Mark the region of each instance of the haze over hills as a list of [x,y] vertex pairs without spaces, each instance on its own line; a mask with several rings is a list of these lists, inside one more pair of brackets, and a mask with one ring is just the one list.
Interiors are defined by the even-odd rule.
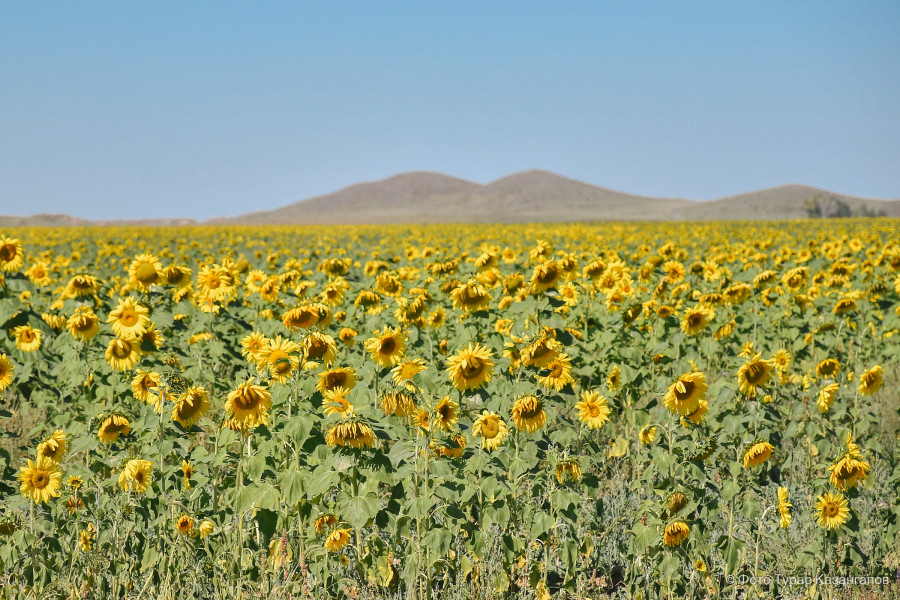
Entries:
[[[843,203],[854,212],[883,213],[888,216],[900,217],[900,200],[880,200],[859,198],[801,185],[792,184],[708,201],[638,196],[585,183],[542,170],[530,170],[511,175],[484,185],[434,172],[409,172],[375,181],[355,184],[332,193],[314,197],[275,209],[231,217],[215,218],[200,224],[260,225],[265,224],[381,224],[396,223],[605,221],[620,220],[780,220],[807,217],[806,203],[811,198],[826,199],[833,203]],[[0,217],[0,226],[57,225],[189,225],[197,223],[190,219],[149,219],[137,221],[89,221],[64,215],[37,215],[32,217]]]

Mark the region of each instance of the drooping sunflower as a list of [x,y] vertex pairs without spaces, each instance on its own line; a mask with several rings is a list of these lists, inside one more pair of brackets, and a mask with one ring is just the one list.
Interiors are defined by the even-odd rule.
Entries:
[[45,457],[57,462],[61,462],[63,456],[67,448],[67,440],[64,430],[55,430],[48,439],[39,444],[37,448],[37,455]]
[[366,350],[370,353],[372,359],[378,364],[383,367],[388,368],[393,366],[400,362],[406,350],[406,333],[397,328],[384,327],[380,332],[374,332],[375,337],[366,340],[365,345]]
[[570,481],[576,483],[580,481],[582,477],[582,470],[577,460],[573,459],[567,459],[557,464],[555,473],[557,481],[563,485],[566,481]]
[[435,426],[439,429],[448,431],[458,422],[458,413],[459,405],[448,397],[444,396],[438,401],[435,407]]
[[24,264],[24,250],[19,239],[10,238],[5,236],[0,236],[0,271],[7,273],[18,271]]
[[71,335],[77,339],[86,341],[94,337],[99,331],[99,319],[90,307],[83,306],[79,306],[74,313],[67,321],[66,326]]
[[334,529],[325,540],[325,548],[329,551],[334,552],[338,552],[350,542],[350,529]]
[[319,313],[314,305],[303,305],[291,309],[285,313],[282,318],[282,322],[288,330],[293,331],[310,328],[316,325],[319,320]]
[[229,417],[239,423],[245,428],[253,428],[268,423],[268,413],[272,406],[271,393],[266,387],[255,384],[252,377],[228,394],[225,406],[225,410]]
[[128,419],[120,415],[111,415],[102,422],[98,432],[99,439],[105,443],[110,444],[116,441],[120,435],[129,435],[131,428]]
[[195,474],[195,470],[192,464],[189,460],[182,460],[182,472],[184,480],[184,489],[190,489],[191,487],[190,479]]
[[326,416],[334,414],[344,417],[352,416],[355,412],[353,404],[347,398],[348,390],[339,386],[323,392],[322,407]]
[[774,368],[774,362],[772,359],[766,360],[761,359],[761,354],[759,352],[739,368],[737,375],[739,386],[741,393],[749,397],[755,397],[757,394],[757,388],[765,386],[771,377],[772,372]]
[[204,520],[200,525],[198,529],[200,537],[205,537],[213,533],[215,525],[212,521],[208,520]]
[[690,529],[686,522],[678,520],[668,524],[665,529],[663,537],[663,540],[666,545],[670,547],[674,547],[683,543],[689,535]]
[[744,456],[743,462],[745,468],[753,468],[762,464],[769,459],[774,449],[774,446],[768,442],[758,441],[749,447]]
[[340,330],[338,337],[343,344],[347,346],[351,346],[355,344],[356,340],[355,339],[358,334],[359,333],[355,330],[349,327],[345,327]]
[[574,383],[574,379],[571,374],[572,369],[570,357],[564,353],[559,353],[555,359],[548,364],[546,368],[548,371],[546,374],[538,376],[537,380],[539,384],[547,388],[556,390],[558,392],[562,390],[565,386]]
[[330,528],[339,523],[338,517],[330,513],[326,513],[316,519],[314,526],[317,535],[322,536]]
[[449,357],[447,371],[454,386],[461,391],[480,387],[491,381],[494,364],[490,350],[484,346],[470,342],[468,346],[457,351],[455,355]]
[[861,395],[871,395],[878,391],[883,386],[883,368],[881,365],[877,365],[863,373],[860,377],[858,390]]
[[2,391],[11,385],[15,371],[15,367],[14,366],[6,354],[0,354],[0,391]]
[[357,382],[357,377],[353,368],[347,367],[341,367],[323,371],[318,376],[318,381],[316,385],[316,389],[323,394],[328,391],[340,387],[344,388],[348,392],[354,388]]
[[175,524],[175,529],[183,535],[187,535],[194,530],[194,519],[186,514],[182,514],[177,520]]
[[336,358],[336,344],[334,339],[330,336],[326,334],[318,332],[312,332],[303,341],[302,346],[304,353],[303,369],[313,369],[317,368],[320,362],[326,366],[330,365]]
[[154,465],[150,461],[139,459],[135,459],[128,461],[118,479],[119,486],[124,490],[131,491],[142,494],[146,492],[152,482],[151,478]]
[[185,288],[190,286],[192,270],[187,267],[176,265],[171,265],[163,270],[162,275],[165,284],[173,286],[177,289]]
[[543,369],[548,367],[559,355],[562,344],[556,340],[546,335],[541,335],[525,347],[521,352],[521,360],[524,365],[529,366],[533,366]]
[[24,352],[30,353],[39,349],[42,342],[42,335],[41,331],[35,329],[29,325],[22,325],[14,328],[12,331],[16,339],[16,347]]
[[441,442],[437,440],[432,440],[430,447],[434,452],[436,457],[441,456],[449,458],[460,458],[464,453],[467,443],[465,436],[457,434],[450,436],[448,440]]
[[285,383],[292,374],[298,367],[300,359],[297,355],[300,351],[300,347],[292,340],[283,338],[279,335],[260,351],[256,369],[261,372],[267,369],[272,377],[280,383]]
[[699,425],[703,418],[708,411],[709,405],[706,400],[700,400],[697,408],[693,411],[683,417],[682,422],[683,425],[687,426],[685,420],[686,420],[695,425]]
[[197,387],[190,387],[182,394],[177,399],[172,411],[171,420],[178,422],[183,428],[187,430],[191,429],[210,408],[209,393],[201,386]]
[[113,330],[116,336],[121,338],[132,337],[140,337],[150,324],[149,312],[147,308],[139,304],[132,298],[128,297],[120,300],[116,308],[110,312],[106,322],[111,324]]
[[414,376],[426,370],[427,366],[425,360],[421,358],[410,359],[406,358],[400,362],[390,371],[393,381],[399,386],[403,386],[412,391],[416,389],[412,382]]
[[374,445],[375,437],[374,432],[370,426],[356,416],[343,419],[332,427],[326,435],[326,443],[330,446],[338,446],[355,448],[359,449],[370,448]]
[[30,498],[37,504],[50,501],[51,497],[60,497],[60,491],[62,474],[58,463],[52,459],[39,455],[36,462],[29,459],[27,466],[23,466],[18,473],[18,478],[20,482],[20,492],[25,496]]
[[387,415],[392,415],[400,417],[405,417],[414,413],[417,407],[414,398],[408,392],[402,391],[386,392],[382,395],[381,404],[383,412]]
[[715,317],[715,312],[712,307],[705,305],[698,305],[693,308],[686,310],[682,317],[681,324],[681,329],[684,334],[692,336],[696,335],[706,327]]
[[539,430],[546,424],[546,413],[543,408],[543,404],[539,397],[528,395],[517,399],[513,405],[510,416],[518,429],[527,433],[531,433]]
[[492,298],[483,285],[474,280],[468,282],[460,285],[451,291],[450,295],[454,307],[462,310],[466,313],[485,310],[490,306],[490,302]]
[[695,412],[700,407],[700,403],[704,400],[708,389],[705,374],[698,372],[690,372],[684,374],[669,387],[664,397],[664,406],[674,414],[684,416]]
[[835,396],[840,386],[836,383],[831,383],[833,384],[826,385],[819,393],[817,401],[817,405],[820,412],[824,413],[828,411],[834,402]]
[[137,288],[145,290],[149,289],[153,285],[161,282],[162,265],[158,258],[148,253],[137,255],[129,267],[128,272],[131,284]]
[[788,489],[785,487],[779,487],[777,491],[778,506],[780,517],[779,524],[781,528],[788,528],[792,519],[790,512],[792,505],[788,500]]
[[481,442],[482,448],[489,450],[493,450],[503,443],[508,434],[508,430],[506,425],[498,414],[485,410],[476,420],[473,425],[472,431],[474,435],[481,437]]
[[605,425],[609,420],[610,410],[607,399],[595,391],[583,391],[581,394],[581,400],[575,404],[575,408],[578,412],[579,419],[583,423],[590,429],[596,429]]
[[845,497],[840,492],[834,493],[827,492],[817,498],[816,507],[817,517],[816,521],[817,525],[826,529],[833,530],[847,522],[850,513],[848,503]]
[[133,338],[114,338],[109,341],[109,345],[106,348],[106,361],[114,371],[126,371],[134,367],[137,363],[141,356],[141,347],[137,340]]
[[864,461],[857,445],[853,442],[852,435],[848,433],[847,440],[848,452],[833,465],[830,468],[831,473],[829,479],[830,483],[835,486],[838,490],[843,491],[851,489],[867,479],[870,468],[869,462]]
[[816,376],[822,378],[834,378],[838,373],[840,369],[840,364],[836,359],[828,358],[819,363],[816,368]]
[[532,290],[537,293],[556,287],[563,274],[556,261],[548,261],[536,266],[532,274],[531,281]]
[[654,442],[656,438],[657,433],[657,429],[653,424],[648,424],[643,426],[639,432],[639,440],[642,445],[648,445]]

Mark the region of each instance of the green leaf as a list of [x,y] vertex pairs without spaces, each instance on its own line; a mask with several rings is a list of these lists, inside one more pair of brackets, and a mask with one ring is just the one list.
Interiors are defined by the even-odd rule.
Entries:
[[378,510],[380,505],[379,499],[373,495],[368,495],[364,496],[353,496],[342,505],[342,515],[350,525],[357,529],[361,529],[367,525],[368,521],[374,517]]
[[279,484],[286,503],[289,505],[296,505],[300,500],[304,498],[306,491],[306,483],[304,473],[296,469],[289,468],[280,475]]

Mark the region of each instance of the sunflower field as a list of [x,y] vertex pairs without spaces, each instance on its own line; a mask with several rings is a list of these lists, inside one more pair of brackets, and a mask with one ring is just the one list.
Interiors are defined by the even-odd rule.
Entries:
[[0,593],[1,598],[589,599],[608,598],[883,598],[900,596],[900,220],[843,219],[770,223],[638,223],[225,228],[8,229],[0,233]]

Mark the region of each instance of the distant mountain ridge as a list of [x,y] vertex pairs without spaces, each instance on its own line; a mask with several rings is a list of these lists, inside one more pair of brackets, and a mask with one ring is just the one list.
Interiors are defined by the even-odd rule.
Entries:
[[355,184],[331,193],[302,200],[279,208],[236,216],[215,218],[202,223],[187,219],[149,219],[137,221],[90,221],[64,215],[38,215],[31,217],[0,217],[0,226],[54,225],[59,226],[99,225],[165,225],[222,224],[245,225],[286,224],[380,224],[403,223],[476,222],[524,223],[528,222],[666,220],[776,220],[806,218],[808,214],[806,203],[811,198],[826,198],[846,205],[854,212],[882,213],[887,216],[900,217],[900,200],[880,200],[855,197],[797,184],[786,185],[708,201],[640,196],[600,187],[541,170],[529,170],[510,175],[484,185],[439,173],[423,171],[403,173],[379,180]]

